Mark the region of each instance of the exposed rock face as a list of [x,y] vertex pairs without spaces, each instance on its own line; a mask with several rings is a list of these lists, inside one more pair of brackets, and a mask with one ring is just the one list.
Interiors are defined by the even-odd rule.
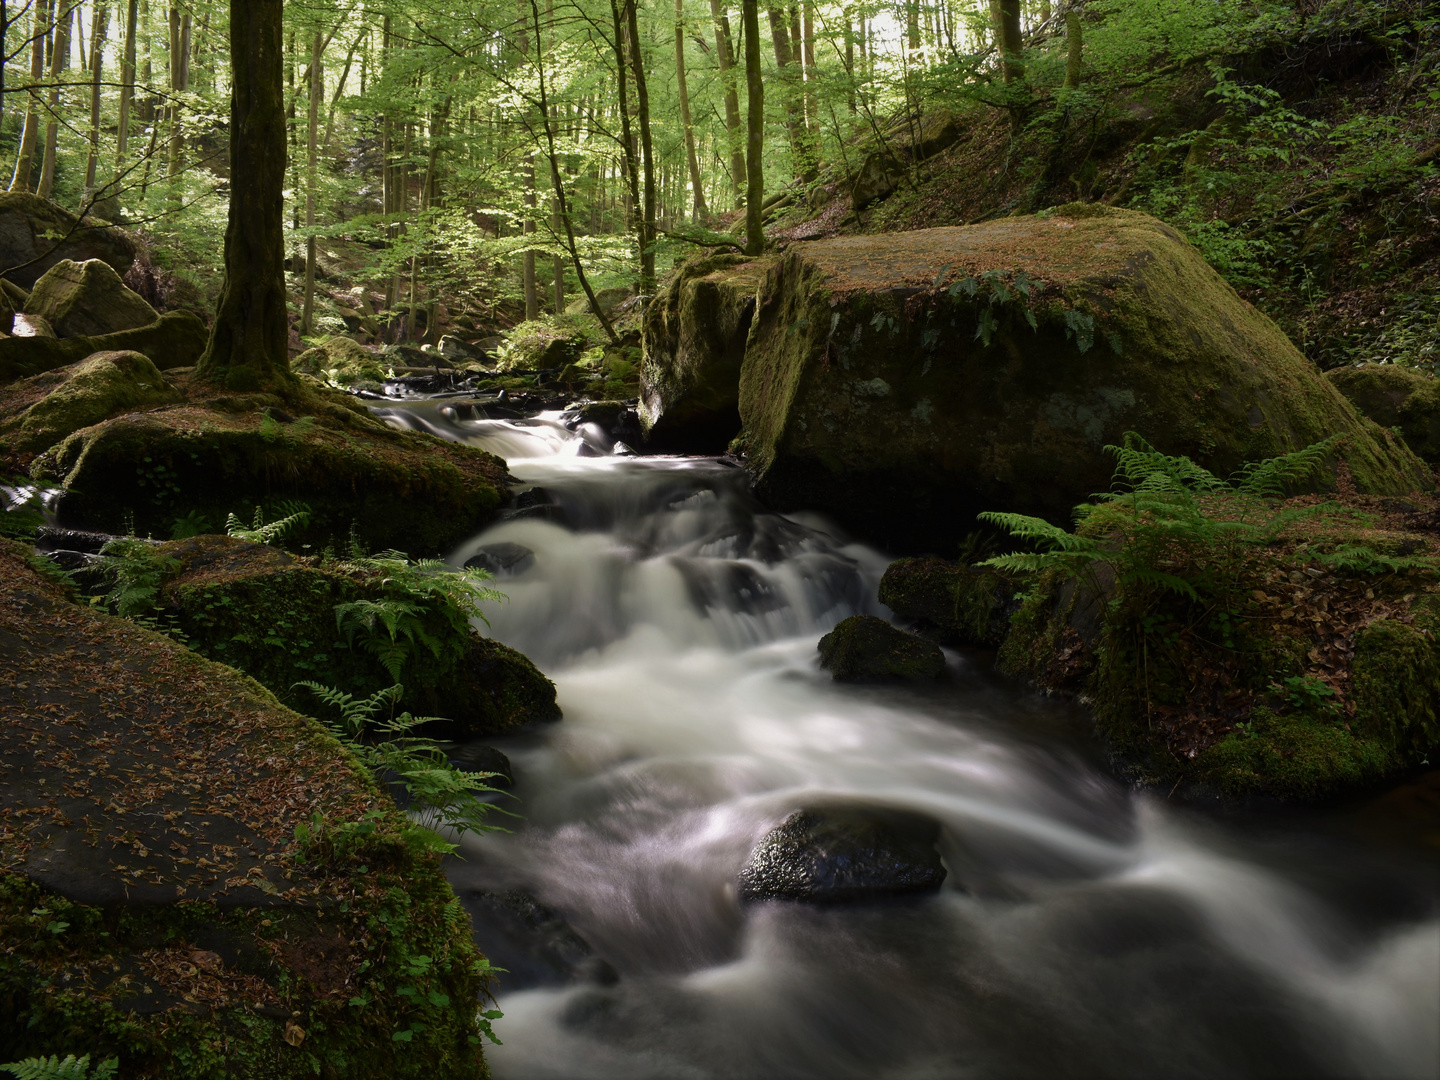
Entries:
[[34,378],[53,387],[44,396],[13,417],[5,416],[12,401],[19,405],[30,399],[25,385],[17,386],[0,407],[0,447],[15,454],[38,453],[52,446],[74,432],[125,412],[179,402],[181,396],[148,358],[137,352],[100,352],[78,364]]
[[992,648],[1000,645],[1009,629],[1010,617],[1017,608],[1014,585],[992,571],[968,567],[930,556],[897,560],[889,565],[880,583],[878,599],[897,615],[914,623],[919,630],[946,643]]
[[[319,1073],[360,1079],[487,1076],[475,1023],[480,957],[435,853],[418,844],[412,826],[360,767],[319,725],[283,707],[252,679],[127,621],[67,601],[59,587],[33,569],[22,546],[0,540],[0,832],[0,990],[7,1008],[0,1030],[0,1061],[87,1051],[97,1061],[118,1053],[128,1074],[215,1080],[297,1080]],[[396,1042],[391,1021],[376,1025],[369,1011],[415,1023],[410,1043]],[[369,835],[336,836],[340,824],[368,820]],[[370,1002],[364,1012],[348,1004],[355,994]],[[410,961],[417,954],[430,958],[423,972]]]
[[843,619],[832,631],[821,638],[818,645],[821,667],[831,671],[835,681],[874,681],[892,679],[934,678],[943,674],[945,667],[943,653],[934,643],[898,629],[876,616],[858,615]]
[[640,417],[650,446],[679,452],[720,453],[740,429],[739,378],[754,307],[755,291],[772,260],[725,255],[696,260],[681,267],[673,279],[650,303],[644,315]]
[[1384,428],[1399,428],[1410,448],[1430,464],[1440,464],[1440,380],[1416,370],[1393,364],[1368,364],[1355,367],[1343,367],[1326,372],[1326,377],[1363,414]]
[[798,810],[758,842],[739,875],[739,894],[742,901],[783,900],[822,903],[852,902],[937,891],[947,875],[935,845],[939,831],[937,823],[918,814],[868,807],[827,807]]
[[81,263],[68,260],[60,261],[37,281],[25,306],[25,313],[45,317],[60,338],[99,336],[148,326],[160,316],[143,298],[126,287],[120,277],[110,265],[98,258]]
[[500,987],[507,992],[537,987],[584,983],[612,985],[618,981],[618,974],[560,915],[537,901],[532,895],[516,890],[501,892],[471,889],[460,892],[459,898],[471,918],[477,940],[486,942],[487,955],[495,966],[504,969],[498,977]]
[[1429,471],[1397,438],[1358,415],[1270,321],[1238,297],[1179,234],[1145,214],[1086,206],[1041,217],[1011,218],[974,226],[795,243],[765,273],[737,387],[745,444],[761,498],[780,510],[806,508],[827,511],[857,533],[904,550],[934,550],[967,530],[977,510],[1006,509],[1068,522],[1073,506],[1109,485],[1114,462],[1103,448],[1134,429],[1166,453],[1186,454],[1223,476],[1247,461],[1301,448],[1338,432],[1346,437],[1341,453],[1363,491],[1394,494],[1431,486]]
[[[43,372],[82,360],[98,352],[133,351],[144,354],[161,370],[194,365],[204,350],[209,335],[204,324],[196,315],[183,311],[165,312],[151,324],[134,329],[96,336],[78,336],[60,340],[43,337],[13,337],[0,340],[0,383]],[[24,316],[16,314],[16,323]]]
[[493,519],[506,499],[504,462],[485,452],[413,431],[395,431],[364,416],[349,424],[278,421],[245,402],[241,413],[190,406],[123,415],[79,431],[35,460],[31,475],[66,487],[57,509],[63,524],[123,534],[131,517],[138,535],[169,536],[179,517],[196,513],[217,530],[232,512],[247,522],[261,505],[273,519],[282,500],[301,500],[313,513],[303,537],[319,550],[330,542],[343,549],[353,523],[373,550],[396,549],[415,557],[441,555]]
[[51,267],[64,260],[82,261],[100,258],[121,275],[129,268],[135,257],[135,245],[123,231],[115,227],[97,224],[91,218],[81,225],[75,216],[62,208],[33,194],[22,192],[0,193],[0,274],[29,290]]

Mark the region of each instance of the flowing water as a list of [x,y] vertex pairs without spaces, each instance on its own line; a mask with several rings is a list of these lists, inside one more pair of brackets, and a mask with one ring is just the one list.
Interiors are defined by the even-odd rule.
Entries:
[[[500,1078],[899,1078],[1261,1076],[1435,1077],[1440,1071],[1440,934],[1433,848],[1382,838],[1355,813],[1204,814],[1119,785],[1103,771],[1077,710],[997,680],[991,653],[948,654],[949,678],[927,689],[838,686],[816,665],[816,639],[843,616],[879,609],[874,594],[887,558],[811,518],[768,514],[749,497],[742,472],[712,460],[611,457],[595,430],[573,434],[553,421],[465,421],[426,401],[396,406],[390,418],[501,453],[518,479],[547,492],[536,512],[492,527],[452,554],[456,563],[503,543],[530,549],[496,583],[510,598],[491,613],[494,636],[524,651],[556,682],[566,719],[541,733],[499,743],[515,764],[519,820],[513,833],[468,839],[450,875],[458,891],[525,889],[564,917],[620,975],[616,982],[499,989],[501,1045],[486,1050]],[[907,808],[940,821],[948,877],[942,892],[916,901],[824,908],[778,902],[741,907],[733,883],[752,845],[794,809],[819,802]]]

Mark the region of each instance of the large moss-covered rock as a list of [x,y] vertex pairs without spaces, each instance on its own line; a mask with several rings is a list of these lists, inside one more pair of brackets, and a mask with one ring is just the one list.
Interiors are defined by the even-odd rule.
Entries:
[[944,673],[945,664],[942,652],[934,643],[896,628],[884,620],[874,616],[858,615],[846,618],[820,640],[817,646],[822,667],[830,671],[836,681],[851,682],[935,678]]
[[356,760],[315,723],[285,708],[254,681],[151,631],[67,601],[61,589],[33,569],[24,548],[0,541],[0,837],[0,1060],[67,1054],[120,1058],[120,1076],[228,1079],[486,1077],[475,1011],[486,986],[485,965],[430,839],[405,818]]
[[352,386],[359,383],[379,383],[385,379],[391,364],[348,337],[331,337],[321,344],[301,353],[291,364],[292,371],[311,375],[339,386]]
[[80,336],[61,339],[37,337],[12,337],[0,339],[0,383],[43,372],[74,363],[98,352],[134,351],[144,354],[161,370],[194,365],[204,350],[208,336],[205,324],[196,316],[186,311],[170,311],[146,326],[95,336]]
[[766,272],[739,379],[739,409],[758,494],[775,508],[825,510],[861,534],[903,549],[935,549],[965,530],[979,510],[1008,509],[1068,522],[1072,506],[1109,486],[1113,462],[1103,448],[1135,430],[1167,453],[1186,454],[1223,476],[1247,461],[1291,450],[1340,434],[1343,455],[1362,491],[1395,494],[1432,486],[1428,469],[1393,435],[1361,417],[1266,317],[1238,297],[1179,234],[1146,214],[1086,207],[971,226],[795,243]]
[[[0,405],[0,453],[17,456],[40,453],[74,432],[125,412],[176,403],[182,397],[148,358],[138,352],[106,352],[97,354],[77,364],[25,380],[15,386]],[[45,395],[34,401],[35,391],[42,389]]]
[[393,430],[374,421],[334,425],[328,417],[293,420],[278,410],[259,411],[245,399],[219,403],[252,411],[230,412],[190,405],[120,416],[77,432],[35,460],[31,476],[65,488],[56,508],[62,524],[120,534],[132,523],[138,534],[169,537],[181,517],[216,531],[232,512],[248,523],[259,507],[268,518],[281,515],[285,501],[297,500],[308,505],[312,520],[294,540],[345,551],[352,533],[373,550],[393,548],[415,557],[442,554],[490,522],[508,497],[504,462],[488,453],[418,432]]
[[899,559],[888,566],[879,586],[878,599],[897,615],[914,623],[918,629],[947,643],[994,648],[999,646],[1008,631],[1010,617],[1014,610],[1015,587],[1011,582],[993,571],[969,567],[931,556]]
[[739,430],[739,377],[754,307],[756,290],[773,258],[753,260],[740,256],[720,255],[685,263],[647,307],[642,327],[641,421],[650,444],[660,449],[706,453],[721,453]]
[[135,259],[135,243],[121,230],[88,217],[83,224],[69,211],[34,194],[23,192],[0,193],[0,269],[15,267],[5,277],[28,290],[52,267],[63,260],[84,261],[99,258],[122,275]]
[[1398,429],[1411,449],[1430,464],[1440,464],[1440,380],[1411,368],[1393,364],[1368,364],[1326,371],[1326,377],[1359,411],[1382,427]]
[[[172,576],[161,586],[164,604],[197,652],[245,671],[294,708],[313,708],[317,704],[308,691],[294,684],[311,679],[363,696],[393,684],[392,678],[376,654],[363,647],[363,638],[340,630],[335,606],[360,600],[381,601],[389,596],[383,574],[360,563],[327,563],[297,559],[276,548],[224,536],[201,536],[160,545],[159,556],[176,560]],[[425,632],[440,648],[439,655],[417,644],[401,667],[400,680],[406,689],[401,706],[417,715],[444,717],[449,723],[426,734],[464,739],[499,734],[560,717],[553,684],[519,652],[470,631],[460,640],[440,614],[425,615]]]
[[60,338],[99,336],[148,326],[159,318],[159,314],[143,298],[126,287],[120,277],[109,264],[98,258],[82,262],[62,260],[44,274],[36,283],[25,306],[25,313],[45,318]]

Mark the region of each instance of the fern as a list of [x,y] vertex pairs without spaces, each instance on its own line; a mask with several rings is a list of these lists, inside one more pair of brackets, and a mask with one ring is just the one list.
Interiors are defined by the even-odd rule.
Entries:
[[281,539],[293,529],[303,527],[309,520],[311,515],[308,507],[301,503],[287,502],[279,507],[285,516],[269,523],[264,522],[264,509],[257,506],[252,525],[248,527],[233,512],[227,515],[226,532],[230,537],[254,543],[269,544]]
[[379,780],[398,782],[404,787],[423,824],[432,829],[448,828],[460,833],[500,829],[485,819],[491,812],[510,813],[480,797],[487,794],[504,794],[485,782],[499,775],[492,772],[465,772],[455,767],[433,742],[412,734],[417,728],[438,718],[394,713],[404,692],[399,683],[363,698],[310,680],[294,684],[309,690],[333,715],[316,717],[334,737],[354,753]]
[[109,541],[101,548],[98,566],[111,585],[103,601],[114,613],[126,618],[140,618],[154,611],[157,606],[160,588],[165,578],[179,567],[180,563],[177,557],[162,554],[152,542],[130,536]]
[[7,1070],[19,1080],[111,1080],[118,1068],[118,1058],[113,1057],[98,1063],[92,1068],[90,1064],[90,1055],[86,1054],[79,1058],[69,1054],[62,1060],[58,1056],[31,1058],[16,1062],[0,1065],[0,1069]]

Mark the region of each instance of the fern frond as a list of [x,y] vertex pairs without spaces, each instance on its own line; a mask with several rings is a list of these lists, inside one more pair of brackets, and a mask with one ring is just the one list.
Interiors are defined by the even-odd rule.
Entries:
[[32,1058],[0,1065],[0,1070],[7,1070],[19,1080],[110,1080],[118,1068],[118,1058],[113,1057],[97,1063],[92,1070],[90,1063],[90,1054],[77,1058],[73,1055],[67,1055],[63,1060],[57,1056]]

